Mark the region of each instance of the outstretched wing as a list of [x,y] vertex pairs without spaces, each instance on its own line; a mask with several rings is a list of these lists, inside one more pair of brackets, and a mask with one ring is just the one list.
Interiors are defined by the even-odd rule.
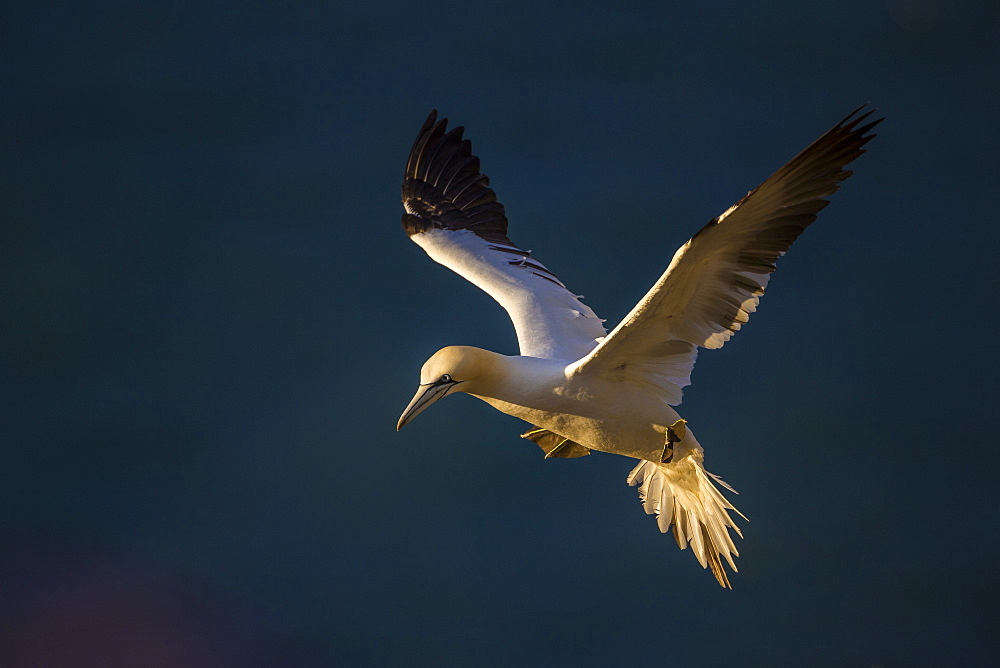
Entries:
[[436,109],[426,119],[410,152],[402,184],[403,226],[411,239],[423,248],[433,260],[448,267],[485,291],[505,308],[513,321],[522,355],[542,358],[576,360],[590,352],[606,332],[600,319],[550,271],[507,238],[507,221],[503,205],[498,202],[486,176],[480,173],[479,159],[472,154],[471,142],[462,138],[463,127],[446,130],[447,119],[438,120]]
[[842,169],[864,152],[862,147],[875,136],[865,134],[882,120],[861,124],[873,111],[860,114],[863,105],[840,122],[719,217],[712,220],[677,251],[664,274],[622,322],[574,369],[579,373],[619,374],[652,385],[669,404],[680,404],[683,387],[688,386],[698,347],[718,349],[745,323],[756,308],[777,260],[828,203],[827,199],[852,172]]

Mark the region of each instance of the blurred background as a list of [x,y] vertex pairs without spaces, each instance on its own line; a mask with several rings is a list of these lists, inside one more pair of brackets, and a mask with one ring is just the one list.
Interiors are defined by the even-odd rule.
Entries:
[[[975,666],[996,661],[1000,542],[994,527],[997,473],[997,288],[998,10],[996,3],[924,0],[738,3],[460,3],[202,2],[9,3],[0,13],[0,221],[3,227],[0,351],[0,665],[109,666],[646,665]],[[425,358],[445,344],[469,344],[515,354],[516,342],[507,315],[483,293],[431,261],[401,232],[399,184],[410,143],[431,107],[464,126],[511,220],[511,239],[534,252],[613,326],[655,281],[681,243],[851,110],[868,100],[887,118],[840,193],[783,260],[756,317],[723,351],[703,352],[681,410],[707,449],[707,466],[742,492],[736,503],[748,517],[733,592],[725,591],[645,515],[625,479],[632,462],[610,455],[544,461],[536,445],[517,437],[526,426],[465,395],[446,400],[395,434]]]

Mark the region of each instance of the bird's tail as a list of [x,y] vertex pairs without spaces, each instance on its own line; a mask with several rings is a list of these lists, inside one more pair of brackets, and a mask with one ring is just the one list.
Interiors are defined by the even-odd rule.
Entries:
[[678,447],[670,463],[659,463],[642,460],[627,477],[628,485],[639,485],[639,496],[647,514],[656,515],[660,531],[665,533],[672,528],[675,539],[682,550],[690,544],[695,556],[703,568],[710,567],[721,587],[732,588],[723,565],[723,557],[733,571],[738,571],[732,557],[739,554],[729,533],[729,528],[742,538],[742,534],[727,511],[733,511],[746,519],[721,493],[715,483],[737,493],[719,477],[706,471],[703,465],[703,450],[695,443],[693,448]]

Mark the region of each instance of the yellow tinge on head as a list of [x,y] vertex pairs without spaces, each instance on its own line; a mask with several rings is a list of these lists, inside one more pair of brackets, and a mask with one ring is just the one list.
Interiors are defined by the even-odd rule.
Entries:
[[433,403],[454,391],[468,392],[484,374],[488,374],[495,364],[491,354],[481,349],[464,346],[449,346],[438,351],[426,361],[421,370],[420,387],[398,421],[397,431]]
[[482,349],[465,346],[448,346],[438,351],[425,362],[421,370],[421,384],[426,384],[434,382],[446,374],[460,382],[466,382],[478,378],[483,372],[484,366],[488,366],[488,353]]

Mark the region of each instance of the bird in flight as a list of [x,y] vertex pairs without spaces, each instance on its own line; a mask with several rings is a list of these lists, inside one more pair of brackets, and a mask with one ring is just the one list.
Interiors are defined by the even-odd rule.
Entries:
[[703,467],[704,451],[688,424],[675,410],[690,379],[698,348],[719,349],[750,319],[779,258],[828,203],[827,199],[852,172],[843,168],[863,153],[875,125],[864,105],[847,116],[725,212],[708,222],[677,251],[662,276],[609,335],[598,317],[544,265],[509,239],[507,217],[460,126],[450,130],[434,109],[422,125],[407,160],[402,188],[404,230],[430,257],[480,287],[504,307],[513,321],[521,355],[507,356],[470,346],[448,346],[433,354],[421,368],[419,389],[398,420],[397,431],[435,402],[453,393],[468,393],[533,426],[521,436],[540,446],[546,458],[573,458],[599,451],[638,459],[626,482],[639,486],[640,501],[664,533],[671,530],[681,550],[689,545],[702,568],[710,568],[721,587],[732,588],[724,564],[737,571],[733,558],[738,555],[730,530],[743,537],[729,510],[741,515],[718,488],[734,489]]

